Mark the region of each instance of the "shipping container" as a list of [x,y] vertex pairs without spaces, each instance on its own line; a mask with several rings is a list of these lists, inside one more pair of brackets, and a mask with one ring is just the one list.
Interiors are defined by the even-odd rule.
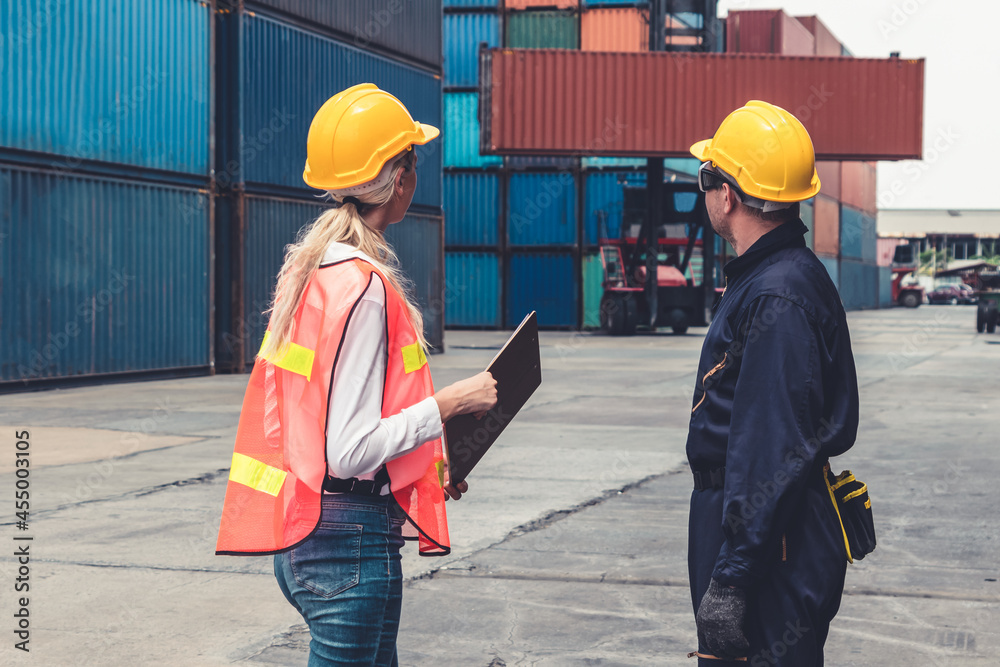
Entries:
[[840,295],[846,310],[869,309],[878,307],[880,297],[879,274],[879,268],[875,265],[842,258],[839,265],[839,280],[838,284]]
[[907,239],[897,238],[878,238],[876,244],[876,264],[883,267],[890,267],[894,256],[895,248],[899,245],[906,245],[909,243]]
[[581,29],[580,48],[587,51],[607,51],[628,52],[647,51],[649,47],[649,11],[631,7],[626,8],[610,8],[592,9],[581,14]]
[[532,310],[537,311],[538,326],[553,328],[577,327],[578,282],[574,268],[573,255],[569,253],[542,252],[532,253],[515,252],[511,254],[506,294],[506,321],[508,326],[515,326]]
[[794,18],[807,29],[814,36],[814,55],[819,56],[825,56],[840,57],[842,54],[842,46],[839,41],[832,33],[823,22],[819,20],[817,16],[799,16]]
[[478,55],[480,44],[485,42],[489,47],[499,46],[501,42],[500,18],[497,14],[483,13],[449,13],[444,16],[444,86],[465,87],[474,87],[478,85]]
[[800,218],[806,226],[808,230],[804,236],[807,247],[814,250],[814,228],[815,224],[814,215],[814,210],[815,200],[811,199],[800,203]]
[[496,253],[448,251],[446,255],[446,276],[444,293],[445,313],[445,322],[447,327],[476,327],[499,328],[501,324],[500,297],[500,264],[499,257]]
[[814,252],[818,255],[837,257],[840,251],[840,203],[820,193],[814,200],[814,230],[813,234]]
[[337,32],[337,37],[360,49],[369,50],[373,49],[390,51],[407,59],[414,59],[435,67],[442,62],[441,43],[442,24],[441,3],[434,0],[403,1],[399,0],[337,0],[333,2],[318,2],[314,0],[250,0],[245,3],[249,9],[279,10],[288,17],[298,17],[308,22]]
[[[129,165],[118,172],[134,178],[137,168],[209,176],[212,123],[211,56],[213,9],[208,3],[180,0],[141,3],[125,0],[111,0],[98,9],[85,0],[25,0],[0,3],[0,157],[6,148],[52,154],[52,158],[42,158],[48,168],[71,172],[90,160]],[[169,173],[152,177],[170,180]]]
[[841,163],[836,161],[816,161],[815,167],[821,183],[821,193],[838,201],[841,197],[841,184],[842,172]]
[[498,175],[490,173],[461,172],[444,174],[444,187],[445,242],[447,246],[470,246],[497,245],[498,241],[500,191]]
[[499,0],[444,0],[443,5],[446,8],[475,8],[498,7],[499,3]]
[[479,151],[480,139],[480,126],[477,114],[479,101],[478,93],[444,93],[445,129],[442,138],[444,145],[444,167],[489,167],[502,165],[502,157],[494,155],[481,155]]
[[621,229],[624,207],[624,197],[623,182],[632,174],[614,171],[589,173],[585,175],[584,220],[584,240],[587,245],[597,245],[601,238],[617,239],[621,237]]
[[675,172],[693,177],[697,177],[698,171],[701,165],[700,161],[693,157],[691,158],[664,158],[664,168],[669,172]]
[[878,266],[879,295],[879,308],[891,308],[894,304],[892,298],[892,289],[893,273],[890,267],[886,266]]
[[516,170],[539,169],[556,169],[565,171],[577,169],[580,163],[580,159],[576,157],[564,156],[532,156],[518,155],[506,157],[506,163],[507,169]]
[[[487,151],[506,154],[555,154],[686,157],[693,142],[713,136],[721,120],[749,99],[766,99],[796,114],[809,130],[819,160],[920,158],[922,149],[923,60],[792,57],[757,54],[656,53],[614,53],[565,50],[496,49],[486,51],[486,79],[479,84],[485,93],[483,146]],[[714,94],[704,95],[705,82],[711,80]]]
[[629,167],[645,167],[647,163],[646,158],[636,157],[582,157],[582,166],[585,168],[595,168],[599,169]]
[[412,285],[412,294],[421,307],[424,323],[424,335],[429,345],[437,352],[443,351],[445,301],[444,296],[444,280],[445,274],[443,221],[441,217],[408,212],[402,221],[386,228],[385,237],[392,245],[398,257],[403,271]]
[[730,11],[726,21],[727,52],[766,53],[786,55],[811,56],[815,54],[815,38],[806,26],[780,10],[754,10]]
[[513,245],[531,245],[574,244],[577,239],[576,226],[577,222],[576,207],[576,179],[572,172],[551,173],[512,173],[509,180],[507,220],[509,242]]
[[0,282],[3,286],[0,316],[0,385],[25,387],[34,381],[159,371],[210,373],[212,361],[212,203],[208,191],[113,178],[79,176],[47,171],[2,166],[0,175]]
[[508,14],[506,28],[506,46],[511,48],[526,49],[575,49],[579,48],[580,25],[579,14],[563,11],[526,11]]
[[579,5],[579,0],[504,0],[505,7],[509,10],[522,10],[530,8],[550,8],[565,9],[574,8]]
[[834,285],[838,285],[839,277],[839,259],[832,257],[819,256],[818,258],[828,272]]
[[842,163],[841,180],[841,201],[862,211],[873,214],[877,211],[876,172],[874,163],[853,161]]
[[876,241],[876,226],[875,219],[843,202],[841,206],[841,221],[840,238],[841,256],[852,259],[875,263],[877,258]]
[[[329,97],[354,84],[372,82],[400,99],[416,120],[441,128],[442,117],[441,80],[437,75],[267,17],[238,12],[220,15],[220,78],[219,167],[216,174],[222,189],[244,182],[248,191],[268,194],[276,185],[295,198],[315,193],[302,180],[309,126],[315,113]],[[441,178],[442,148],[440,139],[418,148],[418,181],[413,203],[436,208],[441,206]]]
[[648,6],[648,0],[580,0],[580,5],[583,7],[595,7],[620,5],[635,6]]
[[603,266],[599,254],[595,253],[588,253],[583,256],[582,261],[583,309],[583,328],[600,328],[600,302],[603,295]]

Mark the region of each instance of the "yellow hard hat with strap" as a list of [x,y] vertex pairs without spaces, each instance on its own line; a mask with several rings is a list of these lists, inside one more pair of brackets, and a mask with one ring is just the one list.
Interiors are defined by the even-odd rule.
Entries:
[[439,130],[432,126],[414,121],[405,106],[394,96],[369,83],[353,86],[335,95],[325,102],[313,118],[308,134],[306,163],[303,175],[304,181],[311,187],[326,190],[342,190],[373,181],[390,159],[417,144],[425,144],[439,135]]
[[741,191],[749,197],[766,202],[784,202],[791,203],[810,199],[819,192],[821,184],[815,168],[815,155],[811,138],[802,123],[788,111],[763,101],[753,100],[726,116],[713,138],[696,142],[689,151],[702,162],[709,162],[733,178]]

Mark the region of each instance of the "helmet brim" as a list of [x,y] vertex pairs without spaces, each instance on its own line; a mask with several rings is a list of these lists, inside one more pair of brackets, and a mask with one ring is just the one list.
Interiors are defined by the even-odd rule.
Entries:
[[413,141],[414,144],[421,145],[428,143],[440,135],[440,130],[433,126],[422,123],[416,123],[422,135],[422,139]]
[[704,162],[708,160],[707,156],[712,139],[706,139],[693,144],[690,148],[690,153],[701,162]]

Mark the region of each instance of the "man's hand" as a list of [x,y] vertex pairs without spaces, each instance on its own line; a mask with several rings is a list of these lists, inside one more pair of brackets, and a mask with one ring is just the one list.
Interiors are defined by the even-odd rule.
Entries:
[[697,611],[696,620],[699,644],[709,653],[719,658],[730,660],[747,656],[749,644],[743,632],[743,624],[746,611],[746,602],[745,593],[742,589],[724,586],[712,579]]

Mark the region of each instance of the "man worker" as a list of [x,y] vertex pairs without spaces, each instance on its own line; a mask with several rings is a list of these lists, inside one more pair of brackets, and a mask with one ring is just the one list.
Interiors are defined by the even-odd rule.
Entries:
[[714,137],[692,145],[691,153],[703,162],[698,175],[713,230],[730,243],[738,256],[724,266],[726,285],[705,339],[699,365],[686,451],[694,476],[689,525],[689,576],[698,632],[698,665],[778,665],[812,667],[823,664],[823,646],[842,597],[847,561],[843,532],[824,479],[823,465],[854,445],[858,423],[858,385],[845,313],[834,282],[802,238],[807,229],[799,217],[799,202],[813,198],[820,190],[812,142],[804,126],[790,112],[765,102],[751,101],[725,118]]

